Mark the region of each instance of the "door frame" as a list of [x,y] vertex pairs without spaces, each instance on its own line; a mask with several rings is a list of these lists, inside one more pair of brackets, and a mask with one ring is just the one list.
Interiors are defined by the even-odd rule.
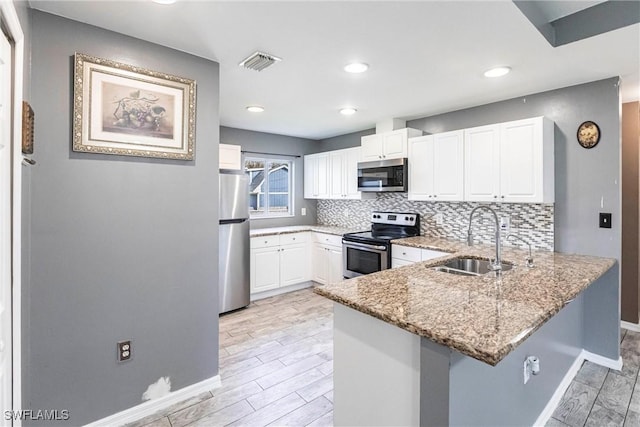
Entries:
[[[22,409],[21,340],[21,239],[22,223],[21,219],[22,189],[22,111],[23,89],[24,35],[12,0],[1,0],[0,5],[0,18],[13,45],[13,83],[12,87],[13,97],[12,115],[13,119],[12,172],[11,170],[12,190],[12,293],[12,407],[14,411]],[[20,419],[14,421],[14,426],[22,425]]]

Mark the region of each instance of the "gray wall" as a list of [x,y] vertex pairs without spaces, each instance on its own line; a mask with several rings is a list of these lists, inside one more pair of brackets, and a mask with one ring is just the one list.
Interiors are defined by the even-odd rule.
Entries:
[[[31,285],[24,293],[27,322],[24,332],[28,353],[23,371],[27,385],[24,408],[70,410],[70,425],[84,424],[139,404],[147,386],[168,375],[173,391],[217,375],[218,371],[218,331],[217,298],[218,220],[219,64],[133,38],[32,10],[32,103],[36,118],[35,157],[38,163],[31,172]],[[71,152],[72,56],[76,51],[191,78],[197,81],[196,161],[175,161],[77,153]],[[133,360],[122,364],[116,363],[116,341],[133,339]]]
[[[297,225],[307,225],[316,223],[316,200],[304,200],[304,193],[303,178],[304,174],[303,163],[303,155],[316,152],[319,143],[314,140],[226,127],[220,127],[220,143],[241,146],[243,151],[250,151],[292,155],[301,157],[293,158],[295,171],[294,182],[294,201],[295,215],[290,217],[267,219],[256,219],[251,221],[251,229]],[[306,208],[307,212],[306,216],[301,216],[301,208]]]
[[335,150],[349,148],[361,145],[361,137],[364,136],[375,134],[376,130],[373,128],[366,130],[347,134],[324,139],[319,141],[320,144],[317,147],[318,152],[322,152]]

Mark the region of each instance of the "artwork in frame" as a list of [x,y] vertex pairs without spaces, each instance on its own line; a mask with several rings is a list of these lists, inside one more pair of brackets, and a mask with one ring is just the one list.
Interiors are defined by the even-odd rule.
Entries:
[[97,57],[76,53],[74,61],[74,95],[73,150],[81,152],[187,160],[194,160],[195,143],[196,85],[194,80],[175,76]]

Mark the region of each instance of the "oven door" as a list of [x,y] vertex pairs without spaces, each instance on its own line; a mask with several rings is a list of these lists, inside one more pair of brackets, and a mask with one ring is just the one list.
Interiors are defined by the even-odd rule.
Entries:
[[343,240],[343,276],[346,278],[351,278],[383,270],[389,268],[388,261],[388,249],[387,245],[376,245],[352,242]]

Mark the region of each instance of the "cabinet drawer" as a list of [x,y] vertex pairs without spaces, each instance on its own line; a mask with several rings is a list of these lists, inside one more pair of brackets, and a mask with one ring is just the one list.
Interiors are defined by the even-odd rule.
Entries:
[[422,257],[422,261],[430,260],[433,259],[445,256],[450,255],[449,253],[427,249],[421,249]]
[[342,236],[322,233],[316,233],[318,232],[314,233],[314,241],[320,243],[337,246],[342,246]]
[[392,258],[413,262],[417,262],[422,260],[421,249],[419,248],[410,247],[398,245],[392,245]]
[[272,235],[270,236],[265,236],[255,237],[251,238],[250,242],[250,246],[252,249],[259,248],[264,248],[268,247],[277,246],[280,244],[280,235]]
[[280,235],[280,245],[296,244],[301,243],[305,243],[309,241],[308,233],[288,233]]

